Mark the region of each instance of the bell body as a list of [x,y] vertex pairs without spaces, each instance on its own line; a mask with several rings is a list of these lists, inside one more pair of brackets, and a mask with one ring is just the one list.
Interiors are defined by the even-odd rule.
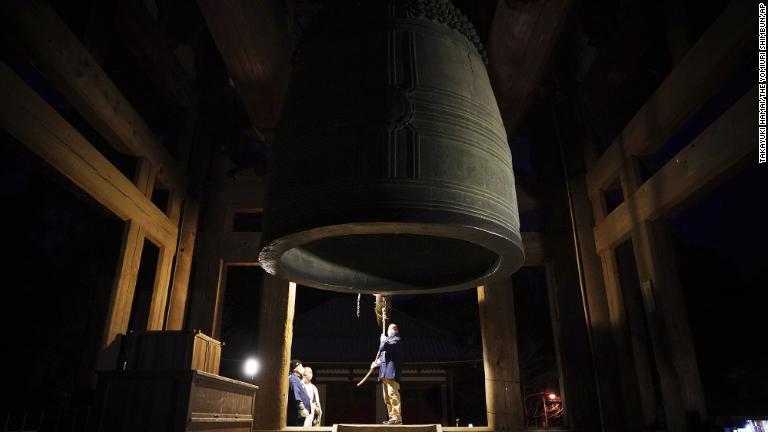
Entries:
[[339,291],[402,294],[450,291],[475,287],[509,275],[522,266],[523,254],[510,149],[480,50],[467,36],[472,37],[471,25],[448,1],[376,1],[358,2],[325,14],[307,34],[298,54],[277,137],[271,150],[261,263],[267,272],[304,285]]

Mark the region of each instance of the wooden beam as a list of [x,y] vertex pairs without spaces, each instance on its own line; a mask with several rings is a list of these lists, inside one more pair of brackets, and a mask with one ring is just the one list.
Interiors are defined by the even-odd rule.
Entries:
[[549,64],[551,55],[572,4],[572,0],[536,0],[522,2],[498,1],[488,40],[489,73],[508,135],[512,135],[527,113],[530,105],[538,89],[538,85]]
[[217,0],[199,0],[198,3],[212,35],[241,97],[254,127],[258,129],[270,129],[276,127],[290,72],[290,53],[285,6],[285,2],[271,0],[255,2],[248,0],[233,0],[225,2]]
[[163,185],[172,190],[185,190],[185,181],[183,172],[174,159],[157,140],[143,120],[82,44],[55,12],[49,4],[39,0],[0,2],[0,11],[9,27],[16,30],[20,40],[39,66],[46,77],[67,97],[70,102],[109,143],[121,152],[148,158],[158,171],[158,177]]
[[656,220],[666,215],[677,207],[714,185],[723,174],[755,152],[757,145],[757,136],[754,132],[754,111],[757,98],[757,86],[755,86],[711,125],[672,159],[596,226],[595,231],[595,240],[598,251],[602,252],[614,247],[628,238],[634,226],[647,220]]
[[0,63],[0,125],[19,141],[124,221],[131,220],[138,224],[156,244],[175,246],[178,229],[161,210],[157,208],[133,182],[127,178],[19,77],[3,63]]
[[753,30],[742,24],[754,18],[753,4],[744,0],[734,0],[718,18],[636,114],[587,174],[587,183],[590,196],[596,195],[618,177],[619,171],[625,160],[634,156],[654,153],[720,89],[723,82],[729,75],[745,66],[745,55],[752,52]]

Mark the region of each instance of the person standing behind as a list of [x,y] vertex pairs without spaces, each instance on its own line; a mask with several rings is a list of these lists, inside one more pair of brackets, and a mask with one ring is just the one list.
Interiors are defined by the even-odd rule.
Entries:
[[399,381],[402,373],[403,353],[403,347],[397,324],[391,323],[388,328],[387,335],[382,335],[380,339],[380,353],[377,359],[372,363],[371,368],[380,367],[379,371],[378,380],[382,382],[383,394],[389,418],[382,424],[395,425],[402,424],[402,418],[401,399],[399,389]]
[[305,418],[304,427],[319,426],[322,413],[318,389],[311,381],[313,377],[313,370],[309,367],[304,367],[302,384],[303,383],[310,400],[310,415]]
[[287,426],[303,426],[305,418],[309,416],[309,412],[307,407],[310,407],[310,400],[308,395],[302,382],[304,368],[299,360],[294,359],[290,361],[289,367],[290,371],[288,392],[287,415]]

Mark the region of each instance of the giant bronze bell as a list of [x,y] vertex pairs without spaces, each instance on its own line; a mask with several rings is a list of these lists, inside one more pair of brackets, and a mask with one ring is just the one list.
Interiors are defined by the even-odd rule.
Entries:
[[363,0],[338,2],[321,13],[307,31],[296,54],[292,78],[276,140],[271,150],[261,263],[268,273],[305,285],[337,291],[405,294],[449,291],[474,287],[511,275],[524,261],[510,149],[486,70],[482,47],[468,19],[446,0]]

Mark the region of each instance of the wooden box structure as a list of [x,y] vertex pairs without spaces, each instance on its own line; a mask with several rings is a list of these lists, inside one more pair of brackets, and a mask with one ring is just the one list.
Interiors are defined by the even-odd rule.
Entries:
[[197,370],[215,374],[219,373],[222,343],[200,332],[196,331],[135,331],[123,336],[118,360],[117,369],[126,371],[133,370]]
[[97,416],[90,425],[91,432],[127,432],[131,431],[156,432],[208,431],[225,432],[250,432],[253,424],[253,407],[257,386],[196,370],[176,371],[133,370],[129,371],[100,371],[96,405]]

